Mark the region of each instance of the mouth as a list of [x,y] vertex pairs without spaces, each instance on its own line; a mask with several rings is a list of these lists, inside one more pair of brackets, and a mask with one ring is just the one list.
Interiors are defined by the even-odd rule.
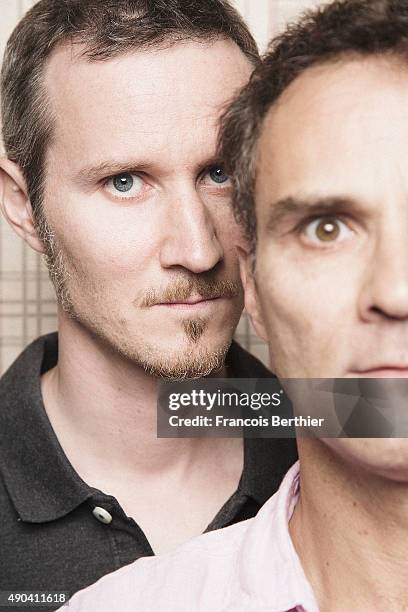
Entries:
[[214,305],[222,299],[223,299],[223,296],[219,296],[211,298],[196,297],[192,297],[186,300],[175,301],[158,303],[156,306],[170,308],[175,308],[192,310]]
[[408,366],[392,365],[382,365],[377,367],[368,369],[363,371],[357,371],[354,373],[356,378],[408,378]]

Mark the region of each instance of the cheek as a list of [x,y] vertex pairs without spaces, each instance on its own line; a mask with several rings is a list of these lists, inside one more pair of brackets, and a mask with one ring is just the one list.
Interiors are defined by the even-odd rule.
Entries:
[[98,232],[84,231],[75,235],[77,239],[73,240],[65,235],[61,239],[61,245],[63,250],[71,263],[85,272],[103,278],[115,276],[118,281],[125,276],[134,275],[135,272],[143,270],[146,266],[146,260],[149,256],[151,244],[132,235],[126,235],[125,231],[117,234],[111,231],[105,231],[99,226]]
[[295,336],[312,333],[317,334],[319,329],[323,330],[338,318],[343,306],[337,299],[331,299],[323,278],[302,273],[299,268],[286,266],[284,259],[270,258],[276,262],[272,265],[262,265],[257,268],[257,284],[259,288],[261,308],[268,325],[273,328],[283,326]]
[[79,270],[102,277],[116,274],[119,280],[120,275],[127,275],[146,268],[147,261],[151,261],[157,251],[159,239],[157,223],[150,216],[143,214],[137,209],[113,207],[104,210],[95,206],[79,207],[77,202],[69,202],[63,211],[54,210],[47,218],[54,231],[56,240],[69,262]]
[[246,243],[243,230],[241,226],[237,224],[234,218],[230,203],[225,203],[225,205],[218,207],[213,219],[217,237],[222,246],[225,253],[230,253],[233,257],[237,257],[236,247],[239,246],[244,247]]
[[272,364],[276,371],[281,365],[292,372],[305,373],[316,377],[322,375],[322,364],[333,364],[333,360],[339,355],[339,343],[346,349],[351,332],[350,327],[355,316],[354,280],[348,276],[346,284],[341,282],[341,277],[321,265],[318,269],[312,269],[300,261],[285,257],[276,249],[257,251],[257,269],[256,276],[260,305],[270,344]]

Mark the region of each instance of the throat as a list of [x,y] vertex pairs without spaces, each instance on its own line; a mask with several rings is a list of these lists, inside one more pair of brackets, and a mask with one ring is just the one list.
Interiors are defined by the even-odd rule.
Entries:
[[321,440],[300,440],[299,447],[301,469],[300,496],[289,526],[291,537],[305,572],[322,610],[338,610],[353,609],[357,612],[375,609],[399,610],[408,609],[408,566],[406,562],[406,535],[408,528],[408,484],[390,480],[372,473],[334,454]]
[[[109,487],[110,494],[114,495],[121,505],[127,516],[133,518],[143,531],[155,554],[160,554],[171,551],[184,542],[203,533],[225,504],[236,491],[242,474],[243,464],[242,440],[233,440],[241,443],[225,449],[225,453],[220,453],[220,449],[209,448],[206,456],[191,463],[186,474],[171,472],[158,474],[152,478],[146,479],[137,474],[132,479],[132,488],[129,492],[128,477],[112,482]],[[214,454],[219,455],[219,460],[215,466]]]

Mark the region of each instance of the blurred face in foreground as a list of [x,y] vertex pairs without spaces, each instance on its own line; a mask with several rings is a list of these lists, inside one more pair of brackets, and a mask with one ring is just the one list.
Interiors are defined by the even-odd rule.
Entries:
[[83,331],[101,339],[107,347],[154,374],[172,376],[205,374],[221,365],[242,309],[243,299],[234,245],[238,231],[230,210],[230,184],[215,156],[217,120],[223,106],[249,77],[252,66],[232,41],[219,40],[209,43],[179,43],[166,49],[136,52],[105,61],[90,62],[80,57],[68,46],[54,52],[47,68],[45,82],[55,120],[55,131],[47,155],[44,213],[46,224],[43,228],[52,273],[59,297],[62,321],[75,321]]
[[[256,211],[258,227],[255,274],[248,276],[246,302],[259,334],[269,342],[271,367],[280,378],[361,377],[404,377],[408,375],[408,174],[408,71],[395,60],[370,58],[346,60],[311,68],[291,84],[271,109],[265,121],[257,152]],[[408,479],[408,443],[403,440],[332,440],[326,441],[340,452],[380,473],[399,479]]]

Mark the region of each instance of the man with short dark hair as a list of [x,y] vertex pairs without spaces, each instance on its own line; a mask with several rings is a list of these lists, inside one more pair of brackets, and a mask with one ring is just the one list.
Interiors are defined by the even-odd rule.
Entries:
[[239,15],[225,0],[41,0],[23,18],[8,41],[2,72],[2,119],[7,158],[1,161],[1,207],[11,226],[33,249],[45,255],[58,298],[60,334],[39,339],[22,354],[0,382],[0,591],[74,592],[139,557],[168,550],[193,536],[253,516],[277,486],[296,455],[294,445],[278,441],[272,450],[264,441],[209,439],[156,439],[156,405],[160,377],[175,379],[211,375],[268,376],[266,368],[231,340],[244,304],[234,243],[239,232],[230,208],[230,183],[215,152],[219,112],[247,80],[258,59],[256,44]]
[[[247,231],[250,247],[240,256],[247,306],[259,335],[269,341],[271,367],[293,392],[303,379],[337,378],[345,390],[348,382],[381,390],[402,390],[403,416],[406,422],[406,393],[408,370],[408,176],[405,165],[408,154],[408,2],[399,0],[346,0],[333,3],[308,14],[273,42],[264,61],[226,116],[223,131],[223,156],[230,164],[236,187],[235,205]],[[91,612],[115,601],[124,612],[130,610],[163,612],[197,610],[252,612],[406,610],[408,606],[408,568],[406,546],[408,518],[408,443],[406,438],[390,438],[380,437],[298,437],[299,462],[289,470],[280,488],[252,520],[200,537],[161,559],[145,559],[106,578],[73,599],[69,610]],[[292,393],[293,408],[298,415],[314,409],[301,394]],[[383,415],[390,418],[398,393],[387,395]]]

